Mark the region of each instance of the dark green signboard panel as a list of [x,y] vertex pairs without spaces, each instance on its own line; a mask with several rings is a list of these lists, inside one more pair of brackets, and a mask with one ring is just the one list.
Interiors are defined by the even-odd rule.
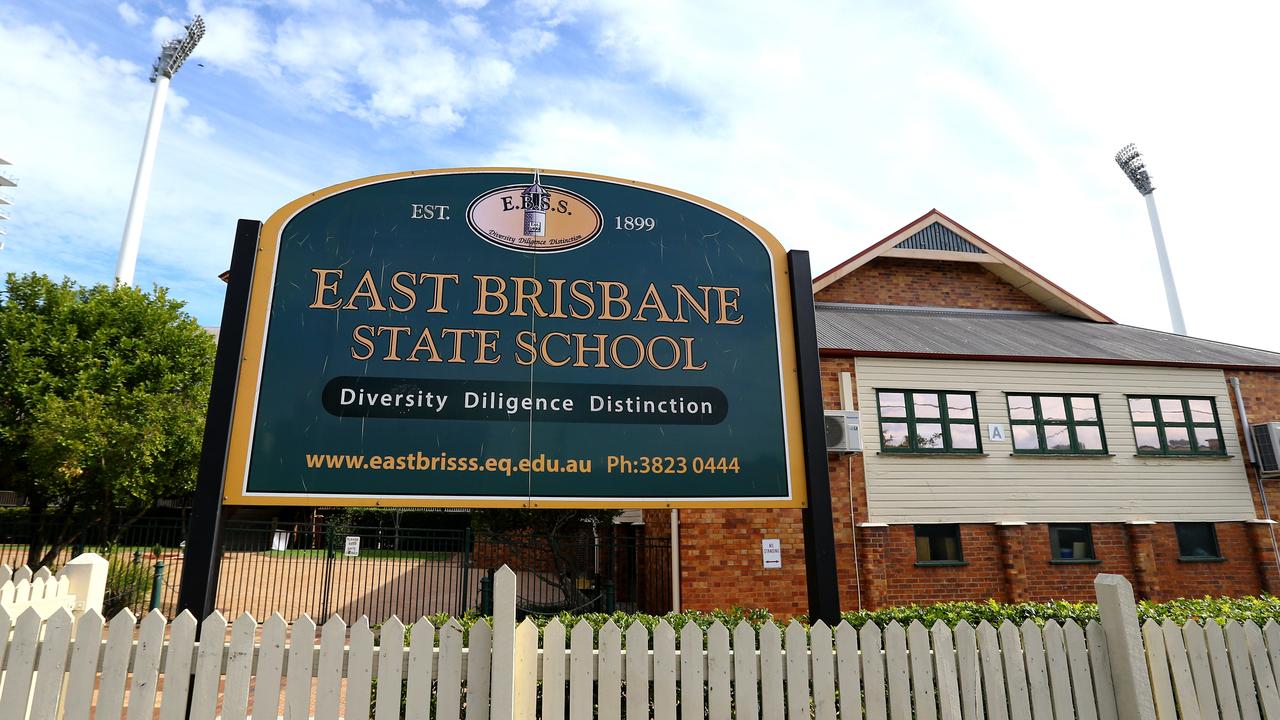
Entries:
[[230,504],[538,506],[800,506],[804,497],[792,322],[784,251],[764,229],[710,202],[671,190],[578,173],[480,169],[411,173],[352,181],[300,199],[276,213],[264,226],[252,287],[225,489]]

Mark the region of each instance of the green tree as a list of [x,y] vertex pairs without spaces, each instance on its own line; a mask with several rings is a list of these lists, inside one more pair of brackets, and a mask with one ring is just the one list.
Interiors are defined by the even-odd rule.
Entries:
[[471,515],[473,529],[497,544],[522,545],[533,549],[536,554],[543,551],[551,562],[550,573],[537,562],[517,569],[537,575],[544,583],[558,588],[565,604],[571,608],[583,605],[588,599],[577,586],[576,579],[582,569],[573,557],[574,541],[584,530],[609,526],[622,510],[566,509],[475,509]]
[[161,287],[150,293],[127,286],[80,286],[67,279],[59,283],[35,273],[23,276],[8,274],[0,313],[0,480],[28,497],[31,534],[28,561],[32,566],[49,563],[64,546],[79,542],[114,542],[126,527],[161,498],[189,493],[194,486],[215,352],[215,340]]

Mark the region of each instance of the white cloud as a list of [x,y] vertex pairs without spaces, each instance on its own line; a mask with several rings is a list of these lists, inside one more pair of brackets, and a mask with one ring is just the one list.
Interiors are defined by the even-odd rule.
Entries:
[[459,8],[471,10],[476,10],[484,7],[488,4],[488,0],[446,0],[446,4]]
[[[292,141],[311,157],[324,127],[341,126],[350,147],[375,146],[420,163],[476,164],[478,155],[492,164],[576,168],[671,185],[723,203],[769,226],[789,247],[810,249],[820,271],[935,206],[1120,321],[1164,328],[1168,323],[1143,205],[1109,158],[1121,144],[1135,140],[1149,156],[1189,327],[1195,334],[1280,349],[1280,327],[1249,308],[1268,308],[1280,243],[1262,216],[1270,206],[1268,169],[1280,163],[1280,137],[1269,69],[1280,66],[1280,51],[1267,35],[1280,9],[1228,7],[1207,14],[1195,8],[1149,2],[1050,15],[1042,6],[1005,0],[979,5],[825,4],[821,11],[759,2],[520,0],[492,7],[402,8],[396,2],[188,0],[187,13],[205,11],[210,31],[197,53],[221,83],[248,83],[285,113],[249,121],[206,101],[195,116],[174,96],[147,228],[178,234],[194,215],[223,226],[305,181],[279,178],[269,163],[245,153],[277,152]],[[0,116],[0,137],[35,137],[19,146],[75,173],[36,172],[58,203],[31,202],[28,209],[72,237],[76,221],[91,229],[91,252],[113,252],[150,93],[145,68],[81,48],[66,58],[44,46],[66,44],[62,37],[0,26],[0,46],[34,67],[56,59],[50,79],[21,67],[0,91],[0,107],[20,97],[25,113]],[[366,172],[368,159],[333,150],[325,160],[326,181]],[[198,186],[164,163],[175,156],[209,165]],[[152,25],[157,41],[182,33],[182,22],[165,17]],[[229,122],[265,124],[240,138],[225,129]],[[225,262],[222,236],[203,241]]]
[[[59,30],[13,22],[0,12],[0,45],[12,54],[0,92],[0,107],[22,107],[22,112],[0,113],[0,136],[22,150],[11,159],[21,167],[24,180],[9,230],[8,245],[0,256],[0,271],[39,269],[54,276],[69,275],[81,282],[110,282],[153,90],[146,67],[103,55]],[[306,180],[300,163],[287,173],[273,152],[304,154],[289,138],[275,137],[254,148],[214,143],[214,124],[208,118],[191,114],[184,96],[172,92],[158,147],[154,179],[143,233],[137,280],[143,287],[159,281],[206,310],[205,321],[215,321],[223,290],[215,275],[225,269],[237,216],[262,216],[318,182]]]
[[207,61],[214,65],[250,72],[256,63],[261,62],[268,49],[265,30],[261,20],[251,9],[239,7],[217,7],[205,11],[206,33],[193,53],[194,58]]
[[175,38],[183,36],[185,32],[185,23],[177,19],[171,18],[167,16],[161,16],[156,19],[152,26],[151,33],[152,39],[155,44],[160,45]]
[[[1253,219],[1269,202],[1265,169],[1280,162],[1280,137],[1270,130],[1278,112],[1273,94],[1258,91],[1280,55],[1266,35],[1275,22],[1243,10],[1207,18],[1192,8],[1138,7],[1048,18],[1041,7],[1013,2],[965,9],[973,15],[885,6],[829,7],[821,18],[777,5],[615,1],[591,17],[599,54],[623,75],[641,74],[677,98],[663,106],[620,92],[615,106],[580,92],[520,119],[514,138],[489,156],[495,164],[579,168],[677,186],[725,203],[770,227],[788,246],[811,249],[816,270],[825,269],[935,206],[1118,320],[1157,328],[1169,326],[1143,205],[1110,160],[1118,146],[1136,137],[1152,161],[1189,327],[1194,334],[1280,349],[1280,327],[1242,310],[1269,306],[1270,275],[1280,263],[1280,243]],[[1254,141],[1246,152],[1218,152],[1213,146],[1216,131]],[[1193,36],[1201,50],[1184,52]]]
[[[410,122],[445,131],[459,127],[470,110],[498,100],[506,91],[515,76],[511,64],[486,37],[485,27],[473,17],[457,15],[438,25],[418,17],[388,19],[369,3],[352,2],[298,7],[270,27],[251,10],[241,7],[217,7],[207,10],[208,38],[195,53],[215,66],[261,80],[270,92],[308,103],[320,111],[344,113],[376,125],[393,121]],[[460,39],[466,41],[462,48],[450,44]]]
[[143,19],[141,15],[133,6],[126,2],[120,2],[116,9],[118,14],[125,23],[131,27],[139,25]]

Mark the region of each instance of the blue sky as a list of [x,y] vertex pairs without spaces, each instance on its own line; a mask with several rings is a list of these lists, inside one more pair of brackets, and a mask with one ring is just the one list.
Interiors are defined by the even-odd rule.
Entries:
[[1143,203],[1110,158],[1122,144],[1136,141],[1148,158],[1190,333],[1280,351],[1273,285],[1280,258],[1277,225],[1268,218],[1280,153],[1274,85],[1276,9],[1258,4],[1199,7],[1157,2],[1057,7],[1021,2],[948,3],[552,2],[296,0],[90,1],[0,3],[0,153],[15,178],[0,272],[35,270],[88,283],[111,281],[150,100],[149,66],[160,44],[196,12],[205,15],[209,33],[176,79],[163,125],[136,280],[171,287],[203,324],[217,324],[236,218],[262,219],[291,199],[336,182],[390,171],[457,166],[506,165],[582,170],[670,185],[719,202],[762,222],[789,247],[811,250],[816,270],[823,270],[935,207],[1120,321],[1167,330],[1169,323]]

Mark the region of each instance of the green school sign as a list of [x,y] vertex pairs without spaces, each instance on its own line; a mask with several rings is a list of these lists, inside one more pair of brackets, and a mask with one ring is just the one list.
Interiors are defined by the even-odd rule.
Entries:
[[582,507],[802,506],[805,495],[795,339],[786,253],[768,231],[714,203],[669,189],[594,175],[514,169],[458,169],[376,176],[337,185],[296,200],[275,213],[262,227],[251,286],[223,488],[227,504]]

